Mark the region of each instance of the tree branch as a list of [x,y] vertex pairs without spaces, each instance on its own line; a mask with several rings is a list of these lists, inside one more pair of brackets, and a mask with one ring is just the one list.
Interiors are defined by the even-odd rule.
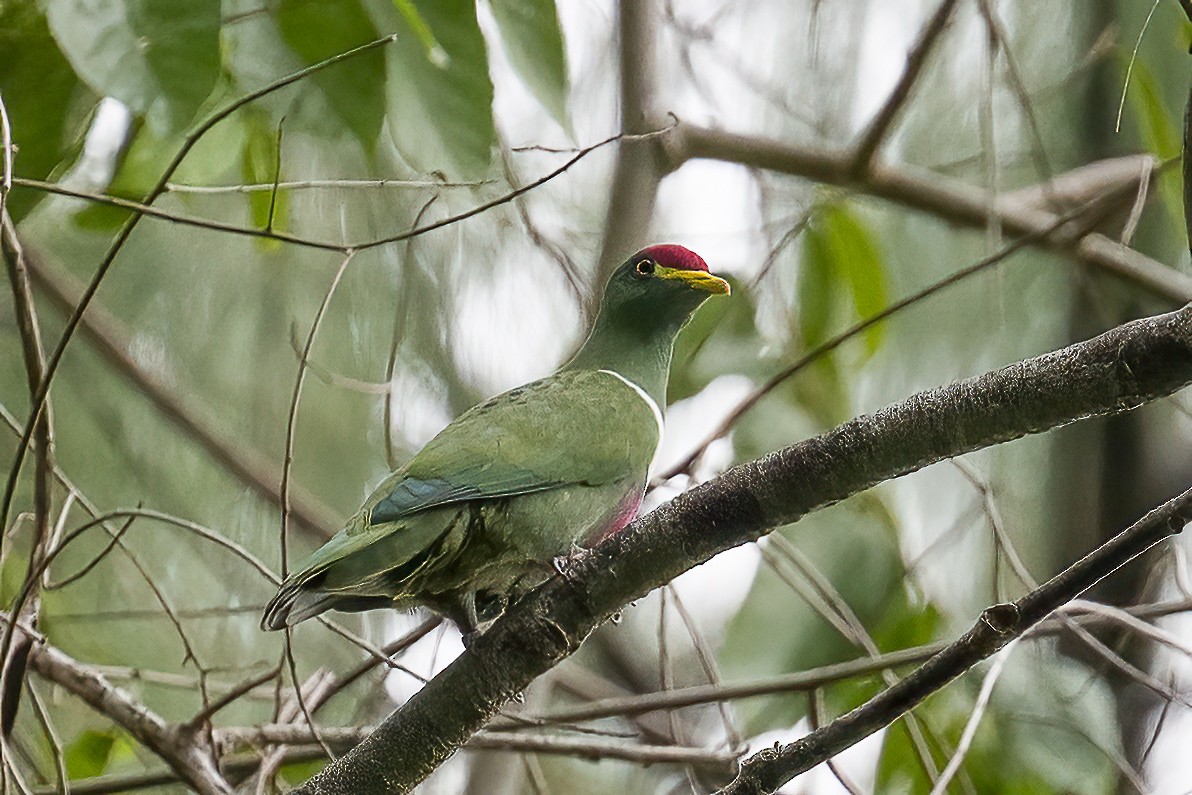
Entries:
[[[896,167],[876,165],[860,178],[853,176],[851,152],[792,144],[705,128],[683,123],[663,142],[673,171],[689,159],[713,159],[794,175],[820,182],[849,188],[919,210],[950,222],[977,229],[987,228],[991,206],[1001,227],[1011,235],[1038,235],[1057,221],[1057,214],[1009,195],[992,202],[987,191],[943,175],[909,166]],[[1101,234],[1092,232],[1075,240],[1049,239],[1039,243],[1070,253],[1085,264],[1095,266],[1134,283],[1156,295],[1179,305],[1192,300],[1192,279]],[[1124,181],[1116,195],[1117,202],[1137,195],[1137,179]],[[1112,205],[1116,196],[1109,195],[1106,206]]]
[[449,757],[505,703],[537,677],[577,649],[586,636],[620,607],[722,551],[756,539],[772,529],[887,480],[947,458],[1088,417],[1121,412],[1170,393],[1192,381],[1192,305],[1179,311],[1122,325],[1094,339],[958,383],[924,392],[869,416],[857,418],[829,432],[736,467],[637,520],[512,607],[487,633],[357,747],[308,782],[301,791],[309,793],[407,791]]
[[759,752],[745,761],[737,778],[724,791],[724,795],[765,795],[778,789],[790,779],[851,746],[898,718],[980,661],[986,659],[1055,611],[1160,541],[1182,531],[1192,510],[1192,488],[1156,509],[1035,590],[1012,603],[995,605],[985,610],[970,630],[910,675],[866,703],[790,745]]
[[[657,139],[628,138],[619,144],[610,189],[596,282],[601,285],[613,268],[643,240],[650,224],[660,181],[665,173]],[[655,90],[658,3],[654,0],[619,0],[617,21],[620,85],[620,123],[622,132],[640,134],[659,127],[654,98]]]
[[203,739],[200,733],[169,723],[121,689],[112,685],[102,676],[52,646],[35,642],[29,657],[29,664],[39,675],[67,690],[116,723],[169,764],[173,772],[192,789],[205,795],[223,795],[231,790],[215,763],[211,748]]
[[869,171],[878,151],[908,99],[929,57],[951,20],[957,0],[943,0],[922,30],[907,57],[904,71],[885,102],[860,137],[854,149],[851,173],[854,178],[861,178]]

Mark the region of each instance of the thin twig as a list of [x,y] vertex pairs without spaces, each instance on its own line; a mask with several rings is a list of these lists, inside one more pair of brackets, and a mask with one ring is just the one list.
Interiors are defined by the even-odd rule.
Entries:
[[71,791],[70,779],[66,766],[63,745],[44,705],[41,698],[32,682],[28,682],[27,686],[29,690],[31,706],[38,721],[42,727],[54,758],[55,774],[57,778],[57,791],[63,795],[70,795]]
[[971,713],[960,738],[956,750],[933,787],[930,795],[945,795],[948,785],[959,770],[965,756],[972,743],[981,719],[992,695],[993,688],[1000,677],[1018,641],[1016,640],[1007,645],[999,654],[986,674]]
[[[19,620],[36,626],[40,605],[38,594],[42,578],[34,572],[45,554],[51,533],[53,463],[53,440],[52,413],[47,397],[45,409],[37,419],[33,429],[34,457],[33,533],[30,541],[26,577],[28,592],[26,601],[12,611],[0,654],[0,735],[7,737],[11,731],[19,705],[30,642],[27,636],[15,637],[14,624]],[[3,198],[11,185],[11,151],[7,151],[3,178],[0,182],[0,245],[9,278],[26,374],[27,389],[32,405],[47,371],[44,349],[25,256],[12,219],[6,210]],[[6,114],[0,100],[0,126],[4,128],[5,147],[12,148]]]
[[276,231],[268,226],[263,229],[211,220],[160,209],[149,204],[114,196],[78,190],[56,183],[18,177],[14,181],[17,185],[49,193],[87,201],[92,203],[120,208],[135,213],[135,217],[148,217],[172,223],[211,231],[274,241],[306,248],[342,253],[346,253],[349,247],[345,245]]
[[677,122],[673,120],[666,127],[639,134],[618,133],[583,148],[561,165],[538,178],[489,201],[462,212],[425,225],[415,227],[405,232],[353,244],[349,249],[361,251],[401,241],[449,226],[483,213],[489,210],[513,201],[561,175],[590,154],[610,144],[621,141],[637,141],[648,140],[664,136],[676,126]]
[[883,105],[862,134],[854,148],[852,171],[856,177],[869,171],[877,152],[899,114],[905,105],[930,55],[950,21],[957,4],[956,0],[943,0],[923,28],[907,56],[904,71]]
[[1192,488],[1157,508],[1035,590],[1015,602],[988,607],[970,630],[902,681],[829,724],[791,744],[756,754],[744,762],[736,780],[724,791],[725,795],[763,794],[775,790],[790,779],[863,739],[915,706],[981,660],[991,656],[1061,606],[1080,595],[1160,541],[1184,529],[1186,515],[1192,510]]
[[1084,211],[1080,208],[1063,215],[1046,228],[1014,240],[997,252],[891,304],[879,312],[856,323],[835,336],[814,347],[791,364],[774,375],[742,400],[710,435],[681,460],[662,473],[655,476],[655,482],[663,482],[687,471],[700,458],[710,445],[727,435],[744,414],[785,381],[846,342],[902,310],[991,267],[1000,263],[1031,244],[1056,232]]
[[259,686],[271,681],[280,674],[281,670],[280,666],[275,666],[262,673],[247,679],[231,688],[224,694],[210,703],[184,724],[188,728],[196,729],[209,722],[216,713],[233,703]]
[[1118,107],[1115,124],[1115,133],[1120,133],[1121,122],[1127,93],[1133,70],[1141,44],[1143,38],[1152,18],[1160,3],[1160,0],[1154,0],[1140,30],[1129,60]]
[[[310,353],[329,304],[348,266],[354,257],[355,251],[348,251],[335,273],[317,310],[304,345],[300,359],[287,420],[284,460],[282,468],[281,498],[280,549],[281,572],[284,579],[288,574],[288,547],[289,491],[298,411]],[[284,638],[284,656],[294,687],[294,695],[300,712],[317,738],[318,734],[310,712],[306,704],[302,686],[298,679],[295,659],[293,654],[291,627],[286,627]],[[269,763],[277,754],[272,754],[262,766],[260,782],[264,782],[271,774]],[[327,755],[332,756],[329,746]]]
[[315,189],[372,189],[392,187],[425,189],[426,188],[476,188],[494,184],[494,180],[486,180],[467,182],[454,182],[429,179],[417,180],[394,178],[380,178],[378,179],[316,179],[268,183],[204,186],[174,183],[167,183],[166,192],[196,194],[238,194],[260,192],[269,192],[275,189],[293,191]]
[[[67,322],[46,366],[45,375],[39,387],[16,449],[0,504],[0,529],[7,526],[18,479],[38,418],[41,413],[52,382],[69,343],[83,316],[115,260],[143,216],[134,213],[122,226],[105,253]],[[396,35],[390,35],[339,54],[297,71],[240,97],[209,115],[184,137],[184,141],[142,203],[150,206],[165,190],[165,186],[192,149],[209,130],[239,109],[262,97],[275,92],[322,70],[395,41]],[[0,534],[0,550],[4,538]]]
[[[812,691],[809,701],[808,716],[812,730],[818,729],[827,713],[822,688],[817,688]],[[840,770],[836,760],[830,759],[825,761],[829,770],[841,786],[851,795],[862,795],[860,789]]]

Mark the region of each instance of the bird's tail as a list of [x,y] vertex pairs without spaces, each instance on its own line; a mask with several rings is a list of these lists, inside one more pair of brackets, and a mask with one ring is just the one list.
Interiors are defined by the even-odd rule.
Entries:
[[286,579],[282,584],[278,592],[266,606],[261,622],[261,629],[268,631],[279,630],[326,611],[333,606],[334,595],[320,590],[318,586],[326,576],[326,569],[316,572],[301,572]]
[[348,612],[356,612],[390,606],[394,604],[394,598],[390,596],[331,589],[325,586],[329,568],[302,571],[293,575],[282,584],[278,592],[266,606],[261,622],[261,628],[266,631],[274,631],[289,627],[333,609]]

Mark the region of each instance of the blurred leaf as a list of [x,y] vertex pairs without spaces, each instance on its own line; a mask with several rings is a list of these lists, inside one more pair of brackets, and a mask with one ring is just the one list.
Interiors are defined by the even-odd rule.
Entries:
[[445,55],[435,38],[433,32],[420,13],[412,0],[394,0],[394,4],[407,25],[413,32],[433,61],[441,60]]
[[[1132,114],[1139,129],[1144,146],[1158,158],[1167,159],[1180,156],[1182,141],[1172,110],[1164,103],[1156,77],[1140,58],[1134,61],[1127,95]],[[1158,176],[1158,185],[1163,202],[1177,227],[1182,230],[1184,226],[1181,184],[1181,172],[1179,168],[1168,168]]]
[[491,7],[512,67],[541,104],[565,129],[569,129],[569,121],[567,117],[568,77],[563,35],[557,16],[554,0],[491,0]]
[[105,731],[85,730],[63,750],[68,777],[72,779],[95,777],[104,773],[113,762],[132,756],[134,746],[127,734],[116,729]]
[[282,765],[278,771],[282,779],[294,786],[298,786],[323,770],[329,764],[327,759],[318,759],[304,762],[295,762]]
[[[848,288],[855,319],[859,320],[877,313],[888,304],[884,262],[871,231],[844,202],[831,202],[822,206],[813,216],[804,233],[804,259],[799,288],[800,315],[806,344],[812,346],[824,341],[834,329],[829,329],[838,283],[843,282]],[[870,355],[877,350],[883,338],[883,326],[879,324],[865,330],[866,348]]]
[[[242,177],[247,184],[270,184],[279,178],[279,145],[278,131],[270,126],[267,113],[253,112],[245,115],[245,136],[242,149]],[[275,193],[271,191],[254,191],[247,194],[253,226],[261,229],[270,228],[277,230],[285,230],[289,201],[288,191],[280,190]],[[272,250],[281,246],[276,240],[260,239],[260,243]]]
[[452,179],[480,178],[490,166],[495,134],[492,112],[493,91],[488,69],[485,45],[476,18],[475,6],[471,0],[424,0],[414,3],[440,47],[429,53],[405,18],[398,17],[399,39],[386,50],[390,68],[388,121],[396,146],[404,158],[421,172],[442,171]]
[[148,115],[163,130],[177,130],[187,125],[215,85],[220,69],[219,35],[221,4],[219,0],[176,0],[167,3],[150,0],[96,0],[84,3],[73,0],[46,0],[45,7],[51,31],[80,78],[101,95],[114,97],[129,106],[135,113]]
[[[358,0],[281,0],[277,10],[277,21],[284,40],[309,66],[381,37]],[[312,79],[332,109],[355,135],[368,154],[374,152],[384,116],[384,87],[386,80],[384,55],[377,49],[353,57],[318,73]]]
[[[48,176],[67,154],[75,133],[69,120],[72,97],[79,91],[80,84],[71,66],[62,55],[36,3],[0,3],[0,95],[4,100],[11,127],[14,149],[14,171],[21,176],[40,179]],[[19,189],[11,193],[6,205],[15,220],[20,220],[40,196],[37,192]]]
[[[158,181],[181,144],[178,135],[163,135],[150,124],[134,124],[131,140],[112,181],[105,192],[110,195],[141,202]],[[217,125],[201,138],[173,175],[175,182],[202,184],[218,179],[235,161],[226,155],[242,148],[243,125],[230,122]],[[82,229],[111,230],[118,226],[131,214],[127,210],[99,204],[89,204],[74,214],[74,220]]]
[[797,294],[797,313],[801,341],[804,347],[810,349],[824,342],[828,338],[837,285],[833,264],[834,258],[829,239],[820,229],[818,222],[812,221],[805,230],[803,236],[804,253],[798,273]]
[[677,339],[674,349],[667,401],[671,403],[692,396],[718,376],[730,373],[741,373],[759,379],[770,375],[772,365],[757,357],[758,335],[755,320],[755,309],[751,297],[735,279],[730,279],[733,292],[728,299],[709,301],[699,308]]

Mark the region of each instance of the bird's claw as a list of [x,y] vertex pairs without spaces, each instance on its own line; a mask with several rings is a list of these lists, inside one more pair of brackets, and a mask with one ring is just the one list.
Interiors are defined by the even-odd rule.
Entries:
[[556,556],[552,560],[552,566],[557,573],[564,577],[568,577],[575,565],[591,555],[591,551],[573,542],[569,554]]

